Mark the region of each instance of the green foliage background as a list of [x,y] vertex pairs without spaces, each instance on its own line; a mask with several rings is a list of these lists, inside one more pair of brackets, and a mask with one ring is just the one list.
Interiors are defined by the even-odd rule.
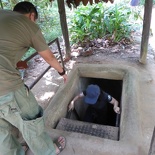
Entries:
[[[68,24],[70,33],[70,38],[72,43],[80,43],[95,39],[96,38],[102,38],[107,35],[111,37],[111,38],[114,42],[118,42],[122,40],[124,38],[130,38],[132,32],[138,24],[138,23],[135,22],[137,19],[142,19],[139,13],[139,10],[134,11],[132,7],[128,4],[120,2],[115,4],[110,5],[105,3],[100,3],[93,5],[89,5],[85,6],[81,5],[75,10]],[[134,20],[134,24],[133,23]]]

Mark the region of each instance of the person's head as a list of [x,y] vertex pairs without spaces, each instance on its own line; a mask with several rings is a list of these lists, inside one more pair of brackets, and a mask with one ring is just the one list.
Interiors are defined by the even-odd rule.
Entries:
[[89,84],[86,90],[86,95],[84,99],[85,101],[85,103],[90,104],[95,104],[97,101],[100,94],[100,89],[98,85],[95,85],[91,84],[90,86]]
[[21,2],[20,2],[15,5],[13,9],[13,11],[15,11],[25,15],[32,21],[35,22],[38,17],[38,13],[36,8],[32,3],[25,1]]

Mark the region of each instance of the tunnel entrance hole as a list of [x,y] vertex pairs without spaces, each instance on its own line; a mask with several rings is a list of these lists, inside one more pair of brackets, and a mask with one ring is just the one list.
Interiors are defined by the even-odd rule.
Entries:
[[[109,79],[93,78],[87,78],[81,77],[80,80],[81,86],[79,88],[79,93],[85,90],[89,84],[94,84],[99,86],[102,90],[110,95],[116,99],[119,103],[118,107],[119,106],[121,109],[121,102],[122,88],[122,84],[123,84],[122,80],[113,80]],[[84,120],[85,113],[87,108],[88,108],[88,105],[84,104],[84,103],[83,99],[79,99],[75,105],[75,110],[73,116],[70,117],[70,119],[74,119],[82,121],[83,120]],[[113,105],[109,103],[109,104],[106,105],[108,106],[107,113],[107,119],[106,124],[101,124],[104,125],[115,126],[119,126],[119,120],[117,120],[121,117],[118,118],[117,114],[115,113],[113,109]]]
[[[54,97],[50,102],[49,106],[45,110],[46,125],[54,129],[67,134],[74,137],[75,135],[83,139],[87,139],[94,140],[94,138],[103,141],[97,137],[103,138],[105,149],[107,148],[106,145],[113,144],[109,146],[118,146],[118,148],[126,142],[128,147],[129,142],[133,147],[136,144],[132,142],[137,142],[141,139],[142,135],[140,122],[140,118],[138,110],[139,103],[139,72],[136,68],[122,65],[104,64],[77,64],[70,73],[68,83],[59,88],[59,89]],[[92,80],[95,80],[95,83],[99,83],[101,81],[102,85],[104,83],[103,89],[106,91],[118,100],[119,100],[121,111],[120,119],[118,127],[107,125],[103,125],[91,123],[80,121],[77,119],[70,119],[66,118],[67,110],[68,105],[73,98],[81,91],[82,91],[86,88],[88,84],[93,83]],[[108,90],[113,87],[116,91],[115,90],[116,94]],[[84,107],[78,106],[80,107],[76,107],[76,111]],[[82,118],[82,111],[80,115]],[[113,81],[115,83],[112,86]],[[117,93],[119,94],[117,99]],[[111,87],[108,85],[112,85]]]
[[[90,135],[106,138],[114,140],[119,140],[119,130],[120,114],[116,114],[113,109],[113,105],[109,103],[107,105],[106,123],[104,124],[100,124],[93,122],[89,122],[89,123],[84,121],[85,114],[88,107],[88,105],[84,103],[83,99],[82,98],[76,101],[74,110],[68,113],[67,112],[66,118],[62,118],[59,122],[56,128],[59,129],[74,132],[84,133]],[[122,87],[123,83],[122,80],[116,80],[97,78],[91,78],[81,77],[80,76],[78,84],[77,82],[78,87],[78,91],[79,93],[85,90],[89,84],[95,84],[99,86],[102,90],[110,95],[116,99],[119,103],[119,107],[121,108],[121,103]],[[72,93],[76,95],[78,95],[73,92]]]

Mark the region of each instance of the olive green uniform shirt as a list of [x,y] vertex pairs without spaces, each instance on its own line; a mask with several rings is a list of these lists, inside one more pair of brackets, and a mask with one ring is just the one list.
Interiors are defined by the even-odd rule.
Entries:
[[1,96],[11,91],[18,89],[23,83],[21,79],[19,71],[16,69],[16,65],[18,61],[20,61],[22,57],[30,47],[34,48],[37,52],[40,52],[45,50],[49,48],[38,26],[25,16],[16,12],[5,10],[0,10],[0,96]]

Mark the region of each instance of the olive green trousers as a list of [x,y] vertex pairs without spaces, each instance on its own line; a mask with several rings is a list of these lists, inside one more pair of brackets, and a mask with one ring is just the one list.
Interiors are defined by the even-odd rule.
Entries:
[[45,127],[43,117],[43,111],[41,107],[38,104],[32,93],[23,85],[21,88],[13,92],[11,92],[3,96],[0,96],[0,155],[25,155],[25,153],[17,139],[12,135],[11,130],[12,125],[19,129],[19,130],[22,134],[23,137],[34,155],[56,155],[55,150],[52,139],[50,137],[45,131]]

